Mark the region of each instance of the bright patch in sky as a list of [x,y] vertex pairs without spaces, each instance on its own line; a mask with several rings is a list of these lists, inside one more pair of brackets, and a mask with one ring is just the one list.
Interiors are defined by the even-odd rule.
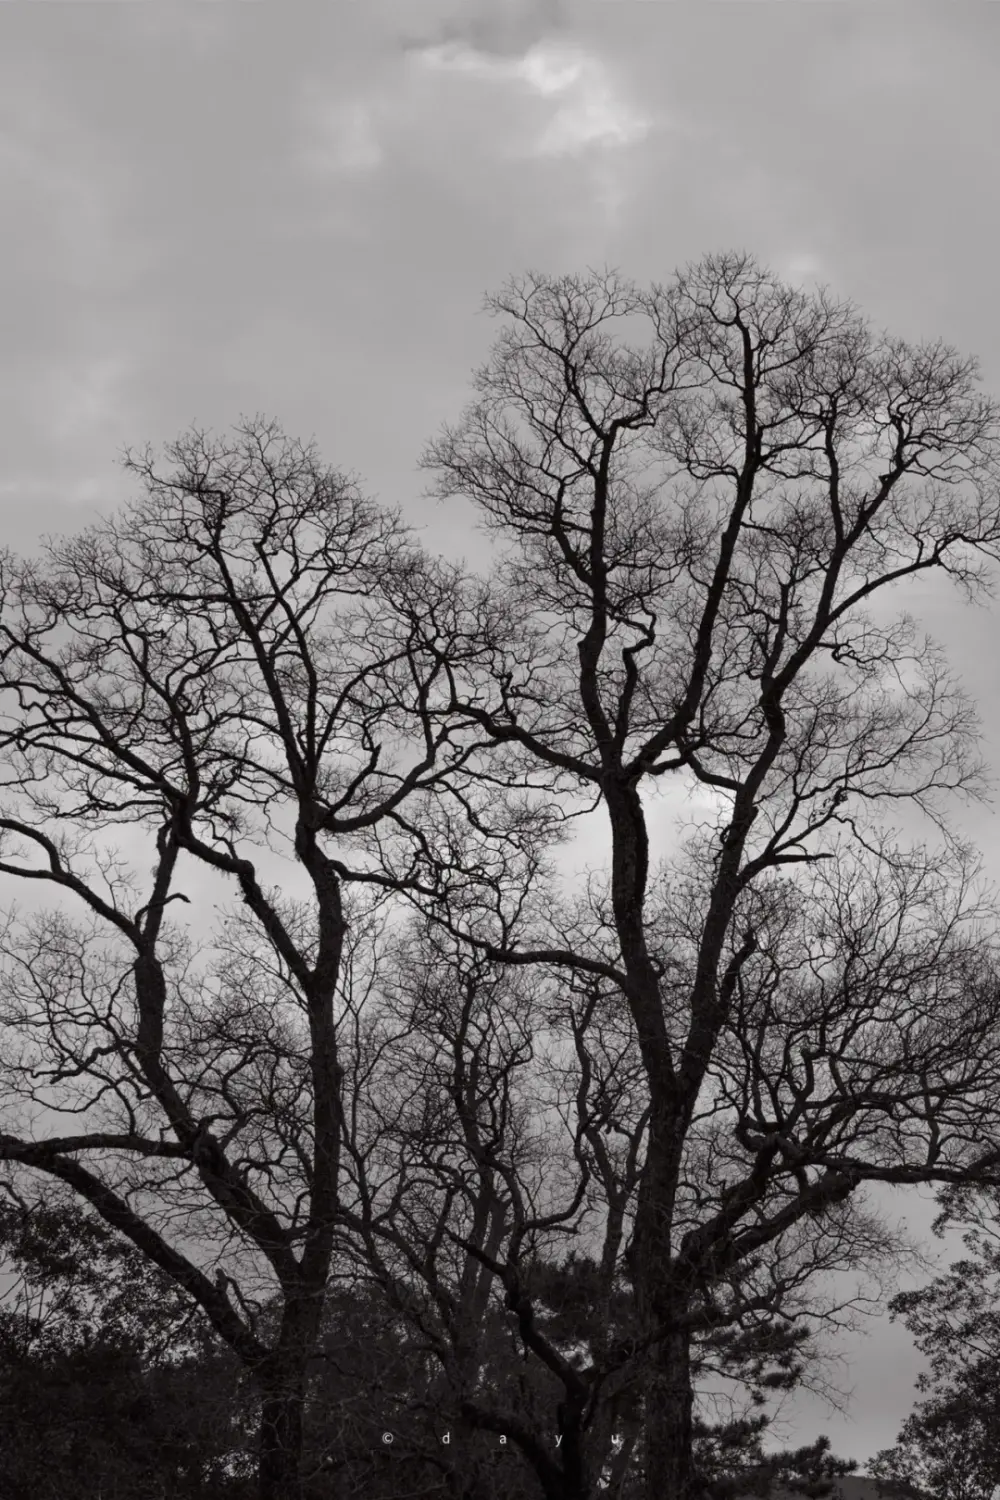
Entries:
[[121,403],[121,392],[130,372],[131,362],[121,356],[108,356],[82,362],[75,368],[68,366],[51,374],[47,382],[44,401],[51,433],[58,440],[68,440],[104,425]]
[[777,269],[782,272],[790,279],[800,282],[807,281],[812,282],[818,279],[823,274],[823,265],[819,258],[807,253],[797,253],[777,262]]
[[483,53],[464,44],[452,43],[426,48],[419,54],[422,65],[435,70],[509,83],[553,104],[553,112],[529,148],[529,155],[569,155],[588,147],[610,147],[628,145],[645,137],[651,122],[636,112],[617,93],[602,61],[580,48],[546,42],[533,46],[521,57],[510,58]]
[[363,174],[376,170],[384,160],[376,122],[376,102],[357,99],[342,103],[320,100],[311,92],[306,108],[311,118],[313,140],[305,155],[309,165],[321,171],[350,175]]

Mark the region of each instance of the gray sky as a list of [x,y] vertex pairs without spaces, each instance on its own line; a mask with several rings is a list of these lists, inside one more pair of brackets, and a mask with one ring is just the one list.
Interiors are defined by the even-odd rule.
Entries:
[[[4,208],[0,495],[8,544],[29,549],[41,531],[73,529],[125,493],[114,459],[122,445],[169,439],[193,422],[222,429],[243,413],[273,415],[426,529],[430,544],[479,553],[466,513],[429,505],[413,465],[423,444],[467,399],[469,370],[485,355],[493,327],[478,311],[483,292],[528,266],[558,273],[608,261],[639,280],[667,279],[678,264],[712,249],[746,248],[795,280],[824,280],[894,332],[913,338],[941,336],[981,357],[986,385],[1000,392],[1000,297],[994,289],[997,223],[994,152],[1000,140],[1000,7],[982,4],[628,3],[571,4],[465,0],[274,6],[204,0],[196,4],[25,4],[0,6],[0,172]],[[807,1399],[788,1404],[782,1437],[801,1443],[827,1430],[837,1451],[862,1458],[891,1441],[911,1404],[915,1357],[907,1334],[880,1322],[868,1338],[843,1342],[849,1369],[834,1374],[856,1392],[846,1419]],[[970,613],[937,588],[905,600],[944,642],[982,706],[987,756],[1000,761],[993,613]],[[1000,875],[995,813],[958,816],[978,836],[992,877]],[[897,1202],[914,1228],[930,1223],[928,1204],[911,1194]]]

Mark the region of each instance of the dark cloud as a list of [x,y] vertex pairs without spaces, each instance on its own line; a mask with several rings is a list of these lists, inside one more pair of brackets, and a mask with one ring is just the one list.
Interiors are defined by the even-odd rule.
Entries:
[[432,46],[463,45],[486,56],[509,58],[521,56],[538,42],[562,31],[567,26],[567,10],[563,0],[482,0],[476,5],[463,4],[452,13],[424,30],[408,30],[401,39],[406,50],[420,50]]

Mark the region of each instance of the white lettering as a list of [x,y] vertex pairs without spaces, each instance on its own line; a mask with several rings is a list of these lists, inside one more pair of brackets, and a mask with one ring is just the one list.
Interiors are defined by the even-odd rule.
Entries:
[[442,1438],[442,1444],[446,1445],[450,1444],[450,1431],[444,1434]]

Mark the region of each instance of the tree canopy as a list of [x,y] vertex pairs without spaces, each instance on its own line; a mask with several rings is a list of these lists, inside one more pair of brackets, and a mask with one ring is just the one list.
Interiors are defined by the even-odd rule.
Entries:
[[[240,1372],[256,1425],[260,1500],[384,1492],[590,1500],[596,1493],[701,1500],[781,1478],[818,1485],[845,1467],[819,1442],[781,1458],[763,1453],[767,1395],[821,1376],[820,1335],[864,1299],[823,1300],[823,1273],[884,1268],[903,1248],[865,1198],[865,1184],[1000,1184],[1000,998],[995,907],[978,887],[975,855],[948,832],[947,797],[985,795],[974,708],[936,644],[896,604],[909,581],[935,570],[973,597],[987,588],[1000,541],[997,405],[980,393],[974,360],[874,332],[853,306],[787,286],[747,255],[723,253],[642,290],[614,272],[515,278],[487,303],[502,325],[466,413],[429,445],[422,463],[440,500],[470,506],[498,543],[486,576],[427,555],[401,520],[268,419],[247,419],[225,440],[193,429],[165,451],[125,455],[140,497],[82,532],[0,562],[0,879],[54,904],[10,911],[0,934],[1,1159],[35,1183],[55,1184],[146,1264],[156,1313],[182,1305]],[[650,799],[672,782],[705,788],[714,809],[686,842],[658,850],[650,838]],[[606,858],[581,881],[564,878],[575,829],[602,829]],[[888,819],[902,805],[929,819],[938,844],[903,838]],[[712,1419],[702,1397],[712,1382],[743,1395],[726,1419]]]

